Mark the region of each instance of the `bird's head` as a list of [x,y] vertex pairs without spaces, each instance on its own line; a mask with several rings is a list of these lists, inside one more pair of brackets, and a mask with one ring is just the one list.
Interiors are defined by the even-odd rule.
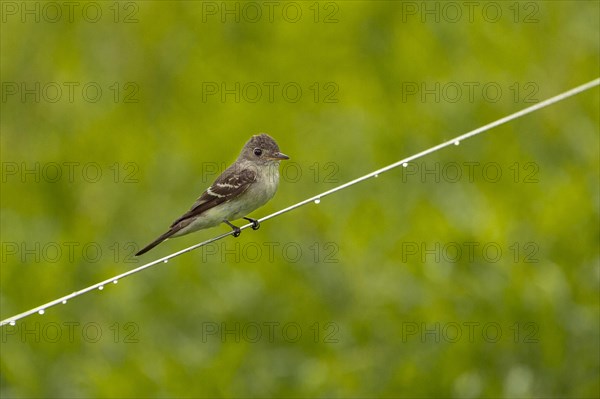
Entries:
[[263,132],[262,134],[255,135],[246,143],[240,155],[240,159],[253,162],[259,165],[279,164],[280,161],[289,159],[288,156],[280,152],[279,147],[273,138]]

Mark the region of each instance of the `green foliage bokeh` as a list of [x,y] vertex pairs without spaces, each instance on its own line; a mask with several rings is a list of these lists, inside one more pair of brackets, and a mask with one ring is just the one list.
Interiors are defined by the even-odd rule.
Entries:
[[[2,329],[0,393],[7,397],[599,397],[599,94],[597,88],[397,169],[264,223],[261,228],[198,250]],[[292,159],[282,166],[282,181],[275,199],[252,215],[259,217],[326,190],[599,76],[599,2],[242,2],[78,2],[71,22],[62,2],[2,2],[1,51],[2,263],[0,305],[3,319],[228,230],[225,226],[168,241],[138,260],[130,254],[163,232],[235,157],[251,134],[269,132]],[[89,3],[88,11],[101,10],[99,21],[91,22],[81,13]],[[58,19],[48,4],[58,4],[63,14]],[[91,101],[94,86],[102,88],[101,98]]]

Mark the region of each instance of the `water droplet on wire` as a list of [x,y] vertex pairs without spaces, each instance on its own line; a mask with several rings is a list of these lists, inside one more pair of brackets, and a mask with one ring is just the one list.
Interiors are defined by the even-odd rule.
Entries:
[[454,142],[454,145],[457,146],[460,144],[460,140],[459,142],[458,140]]
[[63,300],[62,303],[62,304],[66,304],[67,302],[67,300]]
[[99,290],[103,290],[104,288],[104,286],[99,286],[98,288]]
[[8,323],[12,326],[13,326],[17,323],[13,320]]
[[409,164],[405,162],[405,164],[404,162],[402,166],[406,168],[408,165]]
[[168,260],[164,260],[163,263],[168,263]]
[[321,198],[318,198],[314,200],[315,205],[316,204],[319,204],[321,200],[319,199]]
[[113,284],[117,284],[118,282],[118,280],[113,280]]
[[38,314],[42,315],[46,312],[44,311],[46,310],[42,309],[38,311]]
[[374,176],[375,178],[379,178],[377,177],[380,175],[376,174]]

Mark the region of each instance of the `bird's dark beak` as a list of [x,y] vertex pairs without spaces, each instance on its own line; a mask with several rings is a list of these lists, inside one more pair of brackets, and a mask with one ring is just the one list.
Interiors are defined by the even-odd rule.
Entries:
[[271,158],[275,160],[285,160],[290,159],[289,156],[286,155],[280,152],[277,153],[273,155],[275,156],[271,157]]

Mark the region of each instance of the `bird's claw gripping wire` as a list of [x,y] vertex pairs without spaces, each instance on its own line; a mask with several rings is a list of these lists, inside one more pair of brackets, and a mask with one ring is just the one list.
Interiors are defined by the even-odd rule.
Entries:
[[233,236],[235,237],[239,237],[241,233],[241,229],[238,227],[234,225],[227,220],[223,220],[223,222],[230,226],[233,230]]
[[247,220],[252,223],[252,226],[251,226],[253,230],[258,230],[260,228],[260,224],[258,220],[247,217],[244,217],[245,220]]

